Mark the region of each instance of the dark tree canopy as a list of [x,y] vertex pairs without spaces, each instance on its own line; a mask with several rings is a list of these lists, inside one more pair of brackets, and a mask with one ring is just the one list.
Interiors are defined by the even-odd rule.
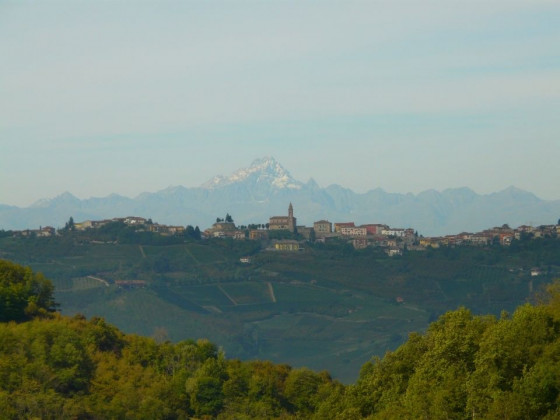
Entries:
[[63,229],[73,231],[75,230],[75,225],[73,217],[70,217],[68,221],[67,223],[66,221],[65,228]]
[[53,312],[56,305],[53,298],[53,284],[40,273],[33,273],[30,268],[21,266],[8,261],[0,260],[0,321],[4,322],[9,321],[24,321],[38,315],[45,315],[49,312]]

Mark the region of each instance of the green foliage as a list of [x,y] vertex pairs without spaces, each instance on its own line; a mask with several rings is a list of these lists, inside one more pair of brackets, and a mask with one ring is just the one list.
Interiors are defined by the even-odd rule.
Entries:
[[4,260],[0,260],[0,322],[13,321],[18,322],[30,319],[35,316],[44,316],[53,311],[56,305],[53,298],[53,287],[51,282],[40,273],[33,273],[31,269],[27,267],[23,267]]
[[9,237],[13,236],[13,231],[9,230],[7,231],[3,229],[0,229],[0,238]]
[[395,352],[364,366],[357,384],[348,388],[346,397],[338,406],[340,412],[357,408],[361,415],[373,418],[428,418],[432,419],[503,418],[515,419],[556,418],[560,410],[560,320],[554,304],[560,299],[557,294],[551,297],[551,304],[538,306],[524,305],[518,308],[511,317],[504,314],[501,319],[485,316],[473,316],[466,308],[447,313],[431,325],[425,335],[415,335]]
[[66,222],[64,229],[66,231],[74,231],[75,229],[75,225],[73,217],[70,217],[68,221],[69,222]]
[[200,240],[201,238],[201,234],[200,230],[198,226],[194,227],[190,225],[189,224],[186,228],[185,233],[185,237],[188,239]]
[[[355,249],[344,241],[321,244],[306,244],[305,251],[293,254],[261,252],[261,241],[212,239],[198,241],[187,235],[168,237],[146,231],[137,234],[182,242],[167,245],[158,243],[122,243],[117,241],[126,225],[116,222],[97,229],[78,231],[51,238],[0,238],[0,246],[5,256],[42,272],[55,283],[64,314],[81,312],[89,316],[103,316],[126,331],[152,336],[155,329],[164,326],[171,340],[203,336],[221,344],[230,356],[246,359],[281,357],[287,362],[320,370],[328,368],[334,376],[348,382],[355,381],[359,368],[372,354],[381,355],[401,344],[409,331],[423,331],[442,314],[461,305],[469,307],[474,314],[491,313],[498,316],[502,309],[511,311],[560,272],[560,241],[548,238],[520,243],[519,247],[473,248],[443,248],[424,252],[408,252],[397,259],[387,257],[380,248]],[[145,288],[120,288],[113,284],[118,280],[144,280]],[[537,277],[529,276],[532,267],[540,267],[543,274]],[[251,264],[240,264],[239,257],[251,256]],[[403,297],[404,303],[395,305],[396,297]],[[276,295],[274,303],[268,284]],[[224,295],[218,284],[233,300]],[[107,236],[93,237],[100,232]],[[370,328],[362,328],[366,321]]]
[[[261,250],[261,241],[212,239],[198,241],[188,236],[165,236],[148,232],[134,232],[127,244],[117,241],[127,226],[122,223],[85,231],[76,231],[49,238],[0,238],[2,255],[44,273],[56,286],[56,298],[65,314],[85,313],[88,317],[102,316],[125,331],[151,336],[157,328],[164,327],[170,340],[204,336],[219,343],[231,357],[283,360],[291,364],[319,370],[327,368],[337,378],[349,383],[355,381],[360,367],[373,355],[381,356],[401,344],[410,331],[425,331],[429,323],[447,311],[465,305],[475,314],[488,313],[498,316],[502,310],[512,311],[560,273],[560,241],[552,238],[516,241],[509,247],[445,247],[424,252],[409,251],[397,259],[387,257],[379,247],[356,250],[345,241],[309,244],[299,253],[275,253]],[[114,283],[119,280],[143,280],[143,286],[119,287]],[[531,277],[530,269],[540,267],[541,276]],[[250,264],[242,264],[238,258],[250,256]],[[142,235],[147,243],[133,243]],[[396,297],[400,297],[405,301],[396,305]],[[107,234],[94,239],[97,232]]]
[[241,362],[237,360],[227,360],[215,345],[206,340],[158,344],[150,339],[132,335],[125,335],[99,318],[88,321],[80,316],[70,318],[57,315],[48,320],[36,320],[23,323],[0,323],[0,406],[2,417],[8,419],[31,418],[59,419],[82,418],[129,418],[152,419],[213,418],[288,418],[293,414],[305,417],[310,416],[333,385],[329,376],[305,369],[291,370],[287,365],[275,365],[269,362]]
[[[216,345],[207,340],[158,343],[150,338],[124,334],[100,318],[86,320],[84,316],[64,317],[58,314],[23,322],[0,322],[0,411],[5,419],[34,418],[57,419],[88,418],[184,419],[188,418],[247,419],[259,418],[278,419],[385,419],[404,418],[437,419],[506,418],[511,419],[558,418],[560,411],[560,282],[548,287],[551,294],[544,304],[519,306],[510,317],[505,311],[499,319],[493,316],[476,316],[464,308],[445,313],[422,334],[411,334],[407,342],[396,350],[365,364],[356,383],[347,387],[333,381],[328,373],[259,361],[245,362],[227,359]],[[10,284],[21,278],[33,278],[30,270],[17,266],[3,264],[3,271]]]
[[116,354],[120,354],[125,342],[123,338],[123,334],[115,327],[109,324],[107,324],[103,318],[95,317],[90,320],[91,327],[88,330],[88,334],[86,334],[87,343],[93,345],[95,349],[104,352],[112,352]]
[[320,377],[317,374],[306,368],[292,370],[286,379],[284,393],[289,403],[294,407],[296,411],[303,414],[307,414],[315,411],[316,407],[320,401],[318,398],[318,391],[322,381]]
[[[329,375],[318,375],[307,369],[293,370],[285,365],[274,365],[268,362],[241,362],[237,360],[227,360],[216,345],[207,340],[157,343],[151,339],[134,335],[125,335],[101,318],[95,317],[88,321],[81,314],[71,318],[55,314],[47,318],[40,318],[20,323],[0,323],[0,409],[4,419],[32,418],[59,419],[82,418],[129,418],[152,419],[221,418],[287,418],[296,412],[306,416],[315,410],[320,401],[318,392],[321,388],[326,396],[332,383]],[[2,262],[2,284],[19,284],[23,278],[30,282],[35,278],[30,270],[10,263]]]

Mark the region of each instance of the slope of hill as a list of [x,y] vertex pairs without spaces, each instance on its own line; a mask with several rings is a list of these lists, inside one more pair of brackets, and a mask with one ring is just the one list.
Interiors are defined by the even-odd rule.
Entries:
[[[93,317],[88,321],[81,315],[66,317],[47,311],[39,313],[32,320],[0,322],[0,410],[4,419],[36,418],[55,419],[95,418],[184,419],[188,418],[221,419],[394,419],[398,418],[461,419],[474,418],[555,419],[560,417],[560,283],[549,286],[541,304],[520,306],[510,315],[504,312],[499,318],[490,315],[474,316],[466,307],[445,313],[422,334],[413,333],[402,346],[380,358],[374,358],[362,366],[358,380],[352,385],[342,385],[325,371],[317,373],[309,369],[262,361],[243,362],[229,358],[208,340],[186,340],[172,344],[160,333],[157,340],[123,333],[102,318]],[[12,300],[13,286],[21,283],[23,271],[36,278],[29,270],[0,260],[0,308],[5,308]]]
[[[421,331],[441,313],[465,304],[477,313],[499,313],[523,303],[543,284],[560,275],[560,241],[553,239],[515,242],[509,247],[441,249],[406,253],[401,257],[391,258],[381,251],[372,248],[357,251],[345,243],[309,246],[297,253],[261,251],[259,242],[221,239],[183,242],[167,236],[167,242],[157,241],[144,233],[136,238],[128,236],[113,238],[87,238],[93,231],[68,233],[60,237],[42,238],[0,238],[0,257],[28,265],[46,274],[56,285],[56,296],[65,314],[83,313],[88,316],[102,316],[125,331],[148,335],[163,335],[175,341],[190,338],[206,337],[222,346],[228,355],[233,357],[266,359],[319,370],[329,369],[335,377],[345,381],[354,380],[360,366],[374,354],[381,355],[399,345],[411,331]],[[249,264],[239,262],[242,256],[252,256]],[[530,273],[535,266],[540,269],[538,277],[532,277]]]

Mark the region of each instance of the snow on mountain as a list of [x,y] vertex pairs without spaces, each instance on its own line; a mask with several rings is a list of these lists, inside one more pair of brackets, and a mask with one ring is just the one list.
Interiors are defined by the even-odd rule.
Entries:
[[496,193],[480,195],[465,187],[448,189],[442,192],[428,190],[418,194],[405,194],[389,193],[377,188],[362,195],[336,184],[322,188],[311,178],[306,184],[296,180],[272,157],[255,160],[248,168],[238,170],[229,176],[217,176],[198,188],[175,186],[153,193],[144,193],[133,199],[114,194],[107,197],[80,200],[68,192],[51,199],[40,200],[28,208],[0,205],[0,229],[23,229],[49,225],[61,228],[71,215],[77,221],[92,220],[133,215],[150,218],[164,224],[209,226],[216,218],[229,212],[239,224],[262,223],[272,215],[287,211],[287,204],[291,202],[300,223],[310,226],[315,220],[350,221],[357,223],[386,223],[393,227],[412,227],[424,235],[437,235],[469,231],[473,232],[507,223],[514,227],[523,224],[548,224],[557,221],[560,214],[560,200],[545,201],[525,191],[512,187]]
[[32,204],[30,207],[35,208],[46,208],[55,205],[76,204],[80,202],[80,200],[72,194],[67,191],[53,198],[47,198],[41,199]]
[[208,189],[214,189],[224,187],[232,184],[243,183],[247,182],[261,185],[265,184],[277,189],[301,189],[303,184],[293,178],[285,168],[277,161],[272,157],[266,157],[264,158],[255,160],[248,168],[243,168],[238,170],[228,177],[220,175],[213,178],[202,185],[201,188]]

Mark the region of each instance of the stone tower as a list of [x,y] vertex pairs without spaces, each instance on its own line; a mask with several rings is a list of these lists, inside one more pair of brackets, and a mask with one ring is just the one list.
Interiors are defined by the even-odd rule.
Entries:
[[296,231],[296,219],[294,218],[293,211],[293,207],[291,202],[290,202],[288,210],[288,220],[289,230],[293,233],[297,232]]

